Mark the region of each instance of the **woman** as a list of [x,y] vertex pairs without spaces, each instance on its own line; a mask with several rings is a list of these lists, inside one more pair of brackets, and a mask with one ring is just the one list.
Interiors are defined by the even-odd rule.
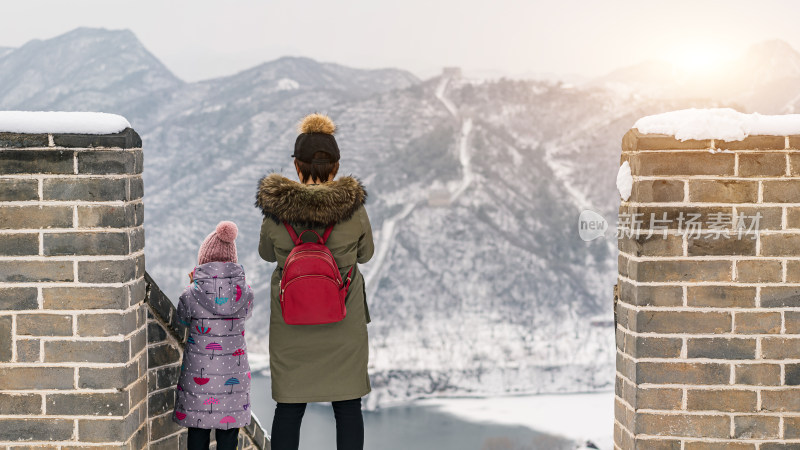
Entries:
[[[301,422],[307,402],[332,402],[336,423],[338,450],[363,449],[364,433],[360,399],[371,390],[367,372],[368,354],[367,324],[370,320],[366,302],[363,277],[356,263],[366,263],[372,256],[374,248],[370,224],[364,205],[367,194],[362,184],[354,177],[346,176],[333,180],[339,168],[339,150],[334,137],[335,125],[327,116],[312,113],[301,122],[293,156],[300,183],[274,173],[260,179],[256,203],[264,214],[259,243],[259,254],[264,260],[278,263],[271,280],[271,310],[269,343],[272,395],[277,404],[273,421],[271,443],[273,450],[298,450]],[[282,317],[279,297],[282,272],[287,256],[294,246],[284,221],[298,233],[311,228],[321,236],[328,225],[335,224],[326,242],[344,279],[352,267],[351,282],[345,301],[346,315],[342,321],[317,325],[287,325]],[[306,241],[313,233],[305,233]]]

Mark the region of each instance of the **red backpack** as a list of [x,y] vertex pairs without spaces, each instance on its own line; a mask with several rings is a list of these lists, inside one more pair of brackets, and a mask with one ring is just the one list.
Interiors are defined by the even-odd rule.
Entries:
[[[314,230],[305,230],[298,236],[290,224],[284,221],[285,226],[295,246],[286,258],[280,284],[280,302],[283,318],[287,325],[312,325],[338,322],[344,319],[346,314],[345,300],[350,284],[353,265],[347,275],[346,283],[343,283],[339,269],[332,254],[325,244],[333,228],[333,224],[329,225],[321,238]],[[309,231],[317,235],[317,242],[302,242],[302,235]]]

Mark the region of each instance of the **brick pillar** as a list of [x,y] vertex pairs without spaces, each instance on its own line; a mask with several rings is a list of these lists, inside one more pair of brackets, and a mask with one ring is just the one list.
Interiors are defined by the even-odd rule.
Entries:
[[[631,129],[623,139],[622,160],[630,163],[634,182],[630,200],[621,202],[620,226],[632,217],[642,221],[640,233],[630,229],[620,231],[618,294],[615,299],[617,346],[615,449],[777,449],[800,448],[800,311],[800,136],[752,136],[737,142],[707,140],[679,142],[670,136],[645,135]],[[685,222],[696,214],[694,222],[701,222],[700,235]],[[757,212],[761,214],[756,229],[752,229]],[[664,224],[669,228],[666,239],[662,238]],[[744,226],[740,237],[736,224]],[[649,228],[656,231],[647,238]]]
[[143,448],[147,446],[146,318],[144,268],[143,192],[141,139],[133,129],[110,135],[24,134],[0,133],[0,448],[17,448],[18,443],[49,448]]

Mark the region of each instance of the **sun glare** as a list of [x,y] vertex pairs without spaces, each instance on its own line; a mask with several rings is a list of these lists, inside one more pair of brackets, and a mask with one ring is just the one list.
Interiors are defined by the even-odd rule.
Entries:
[[693,74],[707,74],[716,70],[720,69],[723,63],[731,59],[731,52],[722,47],[694,42],[682,46],[674,51],[670,58],[671,62],[681,71]]

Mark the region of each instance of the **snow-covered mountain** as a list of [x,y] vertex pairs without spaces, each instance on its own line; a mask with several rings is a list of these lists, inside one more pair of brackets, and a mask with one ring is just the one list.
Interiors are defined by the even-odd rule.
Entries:
[[[627,86],[665,75],[652,65],[578,87],[542,80],[474,80],[445,75],[422,81],[402,69],[363,70],[288,56],[230,76],[188,84],[176,78],[127,31],[80,29],[49,40],[33,41],[0,56],[0,108],[94,110],[125,114],[145,140],[146,267],[172,299],[178,296],[195,261],[198,245],[219,220],[234,220],[240,226],[239,256],[261,301],[250,327],[250,351],[267,353],[266,287],[273,267],[258,258],[256,250],[261,217],[253,205],[257,180],[271,170],[294,176],[290,158],[297,120],[313,111],[328,113],[339,126],[337,138],[343,154],[341,173],[361,176],[369,191],[368,208],[377,245],[376,257],[365,266],[370,312],[372,406],[432,395],[473,395],[610,389],[614,363],[613,328],[592,325],[598,315],[611,318],[612,287],[616,277],[616,244],[611,240],[580,241],[576,222],[581,209],[592,208],[613,222],[619,202],[615,187],[621,137],[639,116],[685,107],[778,102],[769,92],[796,83],[791,68],[773,78],[757,77],[752,91],[736,90],[718,97],[674,94],[667,100]],[[793,59],[793,53],[772,42],[742,61]]]

